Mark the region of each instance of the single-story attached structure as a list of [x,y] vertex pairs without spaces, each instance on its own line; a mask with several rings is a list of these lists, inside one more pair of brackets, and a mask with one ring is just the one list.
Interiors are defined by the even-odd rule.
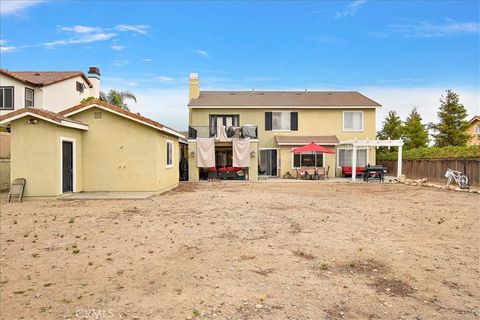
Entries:
[[98,100],[92,100],[57,113],[37,108],[23,108],[0,117],[0,125],[11,125],[11,180],[24,177],[27,181],[25,192],[25,197],[54,197],[70,192],[133,192],[138,191],[161,192],[177,187],[179,179],[179,164],[180,158],[179,140],[184,138],[182,134],[155,121]]

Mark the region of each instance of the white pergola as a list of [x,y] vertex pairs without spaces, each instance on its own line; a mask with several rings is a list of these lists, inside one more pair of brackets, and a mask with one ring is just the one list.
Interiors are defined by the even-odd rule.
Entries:
[[341,141],[338,145],[345,145],[352,146],[352,181],[355,182],[356,180],[357,148],[384,147],[398,147],[397,172],[397,178],[402,174],[402,147],[404,143],[402,139],[396,140],[377,140],[379,139],[373,140],[369,140],[368,138],[365,140],[357,140],[357,139],[346,141]]

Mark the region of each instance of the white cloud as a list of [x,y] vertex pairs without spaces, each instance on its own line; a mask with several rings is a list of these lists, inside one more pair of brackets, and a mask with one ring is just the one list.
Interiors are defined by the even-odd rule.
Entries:
[[130,63],[132,61],[128,60],[114,60],[112,63],[113,66],[124,66]]
[[87,34],[83,36],[76,38],[71,39],[67,41],[67,43],[72,44],[90,43],[92,42],[109,40],[117,35],[114,33],[95,33],[93,34]]
[[7,46],[8,41],[4,39],[0,39],[0,53],[4,53],[16,51],[17,48],[13,46]]
[[147,30],[149,27],[145,25],[131,25],[119,24],[113,29],[120,32],[131,32],[138,33],[143,35],[147,35],[148,34]]
[[28,8],[38,4],[46,2],[46,0],[4,0],[0,1],[0,14],[3,15],[16,14],[21,12]]
[[209,54],[207,52],[203,50],[197,49],[198,50],[194,50],[194,54],[195,53],[200,56],[205,58],[209,58]]
[[82,34],[85,33],[102,32],[102,28],[98,27],[92,27],[88,26],[76,25],[77,26],[67,27],[63,27],[65,26],[60,27],[60,30],[63,31],[78,33]]
[[145,58],[143,59],[142,60],[142,61],[147,62],[151,62],[154,60],[150,58]]
[[174,80],[173,78],[165,76],[158,76],[160,77],[156,77],[156,80],[163,82],[170,82]]
[[133,91],[137,98],[138,103],[130,108],[135,112],[140,112],[141,115],[148,117],[161,123],[180,131],[186,131],[188,128],[188,110],[187,106],[188,102],[188,90],[186,89],[176,88],[178,89],[155,89],[139,90]]
[[366,2],[366,0],[355,0],[348,4],[346,8],[342,11],[336,13],[335,16],[336,19],[342,19],[350,16],[354,16],[357,12]]
[[121,45],[116,44],[112,44],[110,47],[112,50],[119,51],[123,50],[126,47]]
[[[404,121],[414,106],[417,108],[423,119],[424,123],[433,122],[438,121],[437,114],[440,104],[439,100],[441,96],[445,94],[445,90],[449,87],[436,88],[430,87],[417,87],[413,88],[395,87],[364,87],[355,89],[381,104],[383,106],[377,110],[377,131],[381,126],[381,124],[388,111],[396,110]],[[458,94],[461,102],[467,110],[469,117],[479,113],[478,106],[478,101],[480,101],[480,91],[472,88],[449,88]]]
[[476,22],[456,22],[449,19],[443,24],[436,24],[425,21],[418,21],[407,19],[400,19],[401,22],[392,24],[389,25],[389,29],[405,37],[423,38],[440,37],[458,35],[478,34],[480,31],[480,23]]

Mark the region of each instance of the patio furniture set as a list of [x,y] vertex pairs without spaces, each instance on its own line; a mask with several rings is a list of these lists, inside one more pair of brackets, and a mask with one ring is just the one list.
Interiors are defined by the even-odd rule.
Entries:
[[238,167],[210,167],[212,168],[208,168],[208,180],[245,180],[246,178],[245,173],[243,169]]
[[297,168],[297,179],[310,180],[319,180],[328,179],[329,165],[326,169],[322,167],[318,168],[307,167],[303,167]]

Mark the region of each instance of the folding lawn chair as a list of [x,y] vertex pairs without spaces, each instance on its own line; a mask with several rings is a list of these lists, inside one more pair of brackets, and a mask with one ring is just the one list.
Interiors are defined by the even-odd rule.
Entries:
[[20,202],[22,202],[23,198],[24,191],[26,183],[26,179],[22,178],[18,178],[13,181],[8,195],[8,203],[10,203],[12,199],[13,196],[18,196],[19,203]]

